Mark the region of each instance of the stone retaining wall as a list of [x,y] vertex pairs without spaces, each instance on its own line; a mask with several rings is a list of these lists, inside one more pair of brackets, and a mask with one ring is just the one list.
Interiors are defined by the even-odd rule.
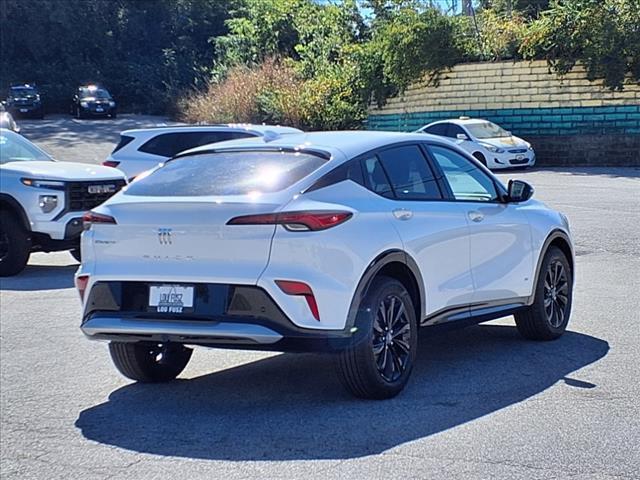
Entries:
[[584,69],[579,66],[562,78],[549,71],[545,61],[462,64],[442,75],[438,86],[431,86],[423,82],[412,85],[400,96],[389,99],[386,105],[380,109],[372,106],[369,113],[368,128],[381,130],[412,131],[430,122],[464,115],[489,119],[531,142],[536,150],[540,163],[550,165],[640,165],[640,84],[627,82],[623,91],[612,91],[603,87],[601,81],[591,82],[587,80]]

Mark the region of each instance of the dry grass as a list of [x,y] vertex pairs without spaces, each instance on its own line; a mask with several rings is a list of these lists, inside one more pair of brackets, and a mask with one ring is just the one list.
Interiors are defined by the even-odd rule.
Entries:
[[300,95],[303,89],[303,82],[292,68],[275,59],[270,59],[254,69],[239,65],[231,69],[224,81],[210,85],[205,93],[194,93],[183,100],[182,119],[187,122],[222,123],[275,123],[294,126],[299,126],[302,122],[300,104]]

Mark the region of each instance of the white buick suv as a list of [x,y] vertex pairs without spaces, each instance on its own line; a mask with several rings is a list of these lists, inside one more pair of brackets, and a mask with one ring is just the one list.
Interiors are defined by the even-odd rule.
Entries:
[[396,395],[406,384],[416,359],[418,327],[447,327],[486,321],[513,314],[519,331],[528,339],[553,340],[565,332],[571,309],[575,260],[567,219],[531,197],[534,189],[522,181],[512,181],[507,188],[473,157],[443,138],[422,134],[356,131],[352,132],[324,132],[234,141],[193,149],[167,162],[86,215],[82,242],[83,262],[75,278],[83,304],[81,328],[87,338],[110,341],[111,357],[122,375],[141,382],[159,382],[174,379],[188,363],[194,346],[285,351],[334,351],[342,381],[355,396],[384,399]]

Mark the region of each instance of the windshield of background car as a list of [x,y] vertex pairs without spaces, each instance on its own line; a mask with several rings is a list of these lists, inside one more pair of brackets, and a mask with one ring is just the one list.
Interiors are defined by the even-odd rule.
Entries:
[[104,89],[100,89],[80,88],[80,98],[95,98],[110,99],[111,97],[108,91]]
[[11,96],[16,97],[34,96],[38,94],[37,90],[33,88],[27,87],[13,87],[15,88],[11,88]]
[[481,122],[477,123],[469,123],[464,125],[470,132],[473,136],[479,139],[510,137],[511,135],[510,133],[499,126],[491,122]]
[[293,185],[323,165],[327,160],[316,155],[297,152],[265,151],[235,151],[233,152],[220,152],[188,156],[169,161],[165,164],[145,177],[132,183],[126,191],[126,195],[153,196],[219,196],[270,193],[280,191]]
[[51,157],[43,151],[23,138],[16,134],[12,135],[4,132],[0,132],[0,164],[4,164],[9,162],[24,161],[32,161],[36,160],[43,161],[52,161]]

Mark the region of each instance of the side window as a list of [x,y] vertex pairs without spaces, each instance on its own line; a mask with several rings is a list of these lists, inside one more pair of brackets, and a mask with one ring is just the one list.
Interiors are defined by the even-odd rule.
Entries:
[[466,135],[464,131],[460,126],[453,124],[448,124],[449,126],[447,132],[447,136],[456,139],[458,134],[464,134]]
[[397,199],[402,200],[433,200],[442,198],[439,188],[432,172],[420,148],[416,145],[407,145],[384,150],[378,156],[390,180]]
[[167,157],[171,157],[183,150],[182,145],[182,133],[168,133],[159,135],[145,142],[138,150],[142,152]]
[[440,136],[445,136],[447,127],[447,123],[440,123],[427,128],[425,131],[427,133]]
[[363,160],[362,163],[366,182],[371,190],[385,197],[393,197],[393,192],[386,174],[380,162],[376,156],[372,156]]
[[433,156],[442,169],[456,200],[469,201],[494,201],[498,199],[498,194],[492,179],[488,176],[479,168],[463,156],[452,150],[444,147],[429,145],[428,147]]

